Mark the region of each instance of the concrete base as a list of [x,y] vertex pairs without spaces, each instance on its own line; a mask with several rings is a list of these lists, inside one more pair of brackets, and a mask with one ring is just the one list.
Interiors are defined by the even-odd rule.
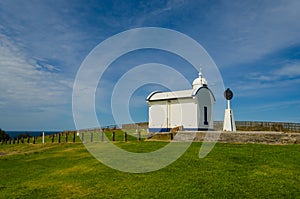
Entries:
[[[220,131],[193,132],[186,131],[176,132],[180,136],[175,135],[173,141],[178,142],[187,142],[185,141],[192,142],[190,141],[197,142],[211,142],[232,143],[244,143],[267,144],[300,144],[300,133],[286,133],[282,132],[248,131],[239,131],[235,133]],[[154,139],[150,139],[147,141],[171,141],[169,136],[165,133],[158,133]],[[165,135],[163,140],[159,135]]]

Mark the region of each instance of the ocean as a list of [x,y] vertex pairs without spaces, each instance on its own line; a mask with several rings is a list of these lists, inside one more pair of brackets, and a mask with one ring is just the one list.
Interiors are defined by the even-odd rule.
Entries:
[[62,132],[62,131],[4,131],[12,138],[18,138],[16,137],[20,134],[24,134],[23,135],[27,133],[29,133],[30,136],[38,136],[42,135],[43,132],[46,134],[44,135],[49,135],[56,134],[60,132]]

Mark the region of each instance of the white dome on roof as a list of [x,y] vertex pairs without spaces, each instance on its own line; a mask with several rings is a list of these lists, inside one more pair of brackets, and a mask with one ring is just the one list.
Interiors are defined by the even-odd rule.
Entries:
[[205,78],[198,78],[200,77],[197,78],[194,80],[192,86],[193,84],[193,88],[200,87],[204,85],[207,85],[207,82]]
[[199,77],[198,77],[194,80],[192,85],[193,87],[193,89],[201,87],[204,85],[207,85],[207,83],[206,79],[202,77],[202,72],[200,69]]

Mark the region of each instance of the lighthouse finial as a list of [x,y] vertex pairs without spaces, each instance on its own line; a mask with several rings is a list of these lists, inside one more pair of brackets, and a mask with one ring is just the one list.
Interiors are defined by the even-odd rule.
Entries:
[[202,66],[200,64],[200,70],[199,75],[201,85],[202,83]]

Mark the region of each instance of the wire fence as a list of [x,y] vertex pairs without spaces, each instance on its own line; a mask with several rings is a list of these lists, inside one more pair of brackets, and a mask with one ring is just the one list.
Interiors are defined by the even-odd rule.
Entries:
[[[236,126],[236,129],[239,131],[269,131],[288,132],[300,132],[300,123],[279,122],[271,122],[251,121],[237,121],[235,122]],[[223,121],[215,121],[214,124],[214,129],[217,130],[222,130],[223,126]]]
[[[295,132],[299,132],[300,134],[300,123],[279,122],[270,122],[250,121],[237,121],[235,122],[237,131],[266,131]],[[141,122],[143,123],[129,124],[124,124],[122,125],[122,129],[147,129],[148,127],[148,122]],[[214,121],[214,129],[217,130],[222,130],[223,128],[223,121]]]
[[99,128],[79,130],[75,131],[66,131],[49,135],[29,136],[31,135],[21,136],[10,138],[0,139],[0,145],[9,144],[9,145],[14,144],[36,144],[57,143],[69,143],[88,142],[103,141],[101,142],[108,141],[116,141],[120,142],[121,141],[125,142],[130,141],[143,141],[145,136],[141,134],[141,131],[132,132],[130,131],[123,131],[114,127],[110,128],[100,129]]

